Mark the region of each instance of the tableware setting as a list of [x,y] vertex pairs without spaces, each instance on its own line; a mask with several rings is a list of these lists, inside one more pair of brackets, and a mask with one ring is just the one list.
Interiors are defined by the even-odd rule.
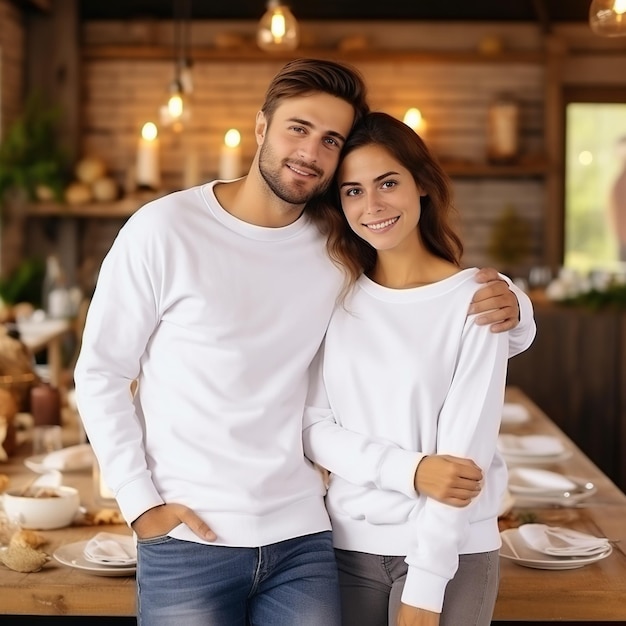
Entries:
[[538,569],[557,570],[575,569],[608,557],[612,552],[612,546],[607,538],[599,537],[571,529],[543,524],[525,524],[517,528],[511,528],[501,532],[502,544],[500,551],[500,556],[522,566]]
[[501,420],[501,425],[513,425],[522,424],[530,420],[530,413],[526,407],[519,403],[505,402],[502,409]]
[[101,532],[89,540],[76,542],[61,546],[53,554],[54,559],[63,565],[96,575],[113,577],[134,575],[136,567],[137,552],[133,537],[114,533]]
[[22,528],[32,530],[51,530],[69,526],[78,513],[80,506],[80,498],[78,490],[71,487],[59,485],[46,485],[41,483],[33,482],[25,488],[9,490],[2,495],[2,504],[7,518]]
[[523,467],[512,467],[509,471],[508,488],[518,506],[537,504],[547,504],[565,506],[573,506],[588,498],[597,492],[597,487],[590,481],[580,478],[564,475],[543,469]]
[[497,446],[508,466],[525,465],[541,466],[548,465],[564,461],[572,456],[572,450],[566,448],[557,437],[546,435],[525,435],[499,434]]
[[39,473],[43,473],[52,470],[56,470],[62,472],[75,472],[92,469],[95,458],[90,444],[77,444],[79,445],[70,446],[45,454],[35,455],[24,459],[24,464],[31,470]]

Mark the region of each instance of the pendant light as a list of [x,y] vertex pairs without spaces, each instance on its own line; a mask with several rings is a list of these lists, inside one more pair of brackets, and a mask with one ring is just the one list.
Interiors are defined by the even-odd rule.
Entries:
[[293,50],[297,48],[299,43],[299,26],[291,10],[279,0],[269,0],[267,3],[267,11],[262,17],[259,23],[257,33],[257,44],[261,49],[270,51],[275,50]]
[[167,104],[161,108],[161,123],[172,127],[174,131],[178,132],[182,131],[190,116],[190,98],[193,88],[191,69],[191,61],[188,54],[190,25],[191,21],[191,0],[174,0],[174,77],[169,86],[169,94]]
[[589,18],[591,30],[598,35],[606,37],[613,37],[626,36],[626,0],[592,0],[590,8]]

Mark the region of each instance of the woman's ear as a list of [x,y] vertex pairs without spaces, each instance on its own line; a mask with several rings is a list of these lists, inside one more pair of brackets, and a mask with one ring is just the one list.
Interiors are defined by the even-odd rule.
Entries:
[[255,129],[255,135],[257,143],[259,146],[263,144],[267,127],[267,120],[263,112],[259,111],[256,116]]

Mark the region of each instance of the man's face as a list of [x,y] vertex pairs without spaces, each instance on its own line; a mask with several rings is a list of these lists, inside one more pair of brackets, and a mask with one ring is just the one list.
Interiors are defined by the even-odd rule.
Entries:
[[310,199],[322,193],[329,185],[336,169],[341,149],[353,124],[354,114],[352,106],[342,99],[323,93],[317,93],[285,99],[276,109],[269,124],[263,113],[258,113],[256,130],[257,140],[260,146],[259,161],[260,173],[273,194],[285,202],[296,205],[303,205]]

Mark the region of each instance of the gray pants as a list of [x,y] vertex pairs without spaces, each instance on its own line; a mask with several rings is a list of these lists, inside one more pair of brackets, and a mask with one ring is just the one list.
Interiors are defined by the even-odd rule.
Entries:
[[[342,626],[395,626],[397,613],[401,603],[401,597],[407,573],[407,564],[402,556],[381,556],[335,549],[338,564],[342,606]],[[490,626],[499,584],[499,551],[483,553],[461,555],[457,572],[446,588],[440,626]]]

